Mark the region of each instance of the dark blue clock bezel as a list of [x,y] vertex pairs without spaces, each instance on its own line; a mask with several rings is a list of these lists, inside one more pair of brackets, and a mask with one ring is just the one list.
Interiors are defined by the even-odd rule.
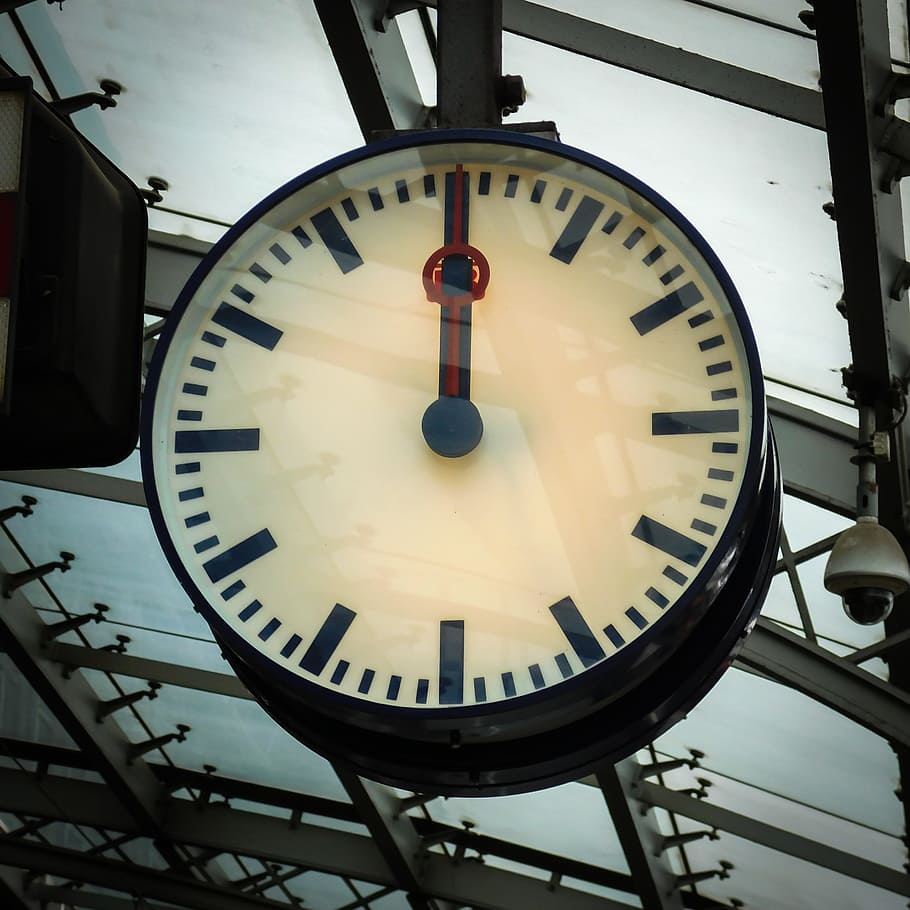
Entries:
[[[620,168],[582,150],[516,131],[478,130],[434,130],[393,137],[338,156],[294,178],[251,209],[215,244],[193,273],[171,311],[152,360],[147,379],[141,429],[141,464],[146,496],[153,525],[171,568],[218,638],[233,654],[235,661],[266,684],[325,712],[371,729],[392,732],[410,728],[418,739],[435,739],[457,729],[470,733],[509,723],[523,729],[550,723],[569,710],[609,699],[611,692],[626,691],[633,685],[643,685],[680,646],[679,628],[683,615],[698,622],[721,591],[761,505],[756,501],[770,458],[764,390],[755,340],[742,302],[725,268],[703,237],[677,209],[653,189]],[[550,153],[596,170],[619,182],[663,213],[696,249],[726,296],[740,331],[752,385],[751,447],[738,500],[712,554],[672,611],[615,654],[579,674],[535,692],[503,700],[455,707],[407,707],[358,699],[303,678],[266,657],[227,624],[196,587],[170,539],[159,500],[151,450],[153,406],[165,357],[186,309],[204,279],[239,238],[273,208],[303,187],[351,164],[401,149],[451,143],[480,143],[524,147]],[[760,599],[746,618],[733,609],[731,619],[745,627],[760,605]]]

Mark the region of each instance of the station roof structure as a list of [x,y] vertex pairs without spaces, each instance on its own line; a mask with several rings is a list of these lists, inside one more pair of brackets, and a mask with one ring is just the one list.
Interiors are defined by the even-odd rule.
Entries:
[[[654,187],[696,225],[734,277],[757,336],[784,478],[784,529],[776,572],[762,616],[732,668],[689,716],[631,759],[583,780],[534,793],[482,799],[444,798],[381,786],[313,754],[276,726],[234,677],[160,551],[145,504],[137,452],[113,468],[16,471],[0,475],[0,566],[5,576],[75,555],[70,567],[17,587],[0,601],[0,907],[13,909],[206,910],[300,907],[327,910],[713,908],[904,908],[910,900],[907,847],[910,776],[910,598],[903,596],[884,625],[852,623],[822,582],[827,554],[855,513],[857,411],[843,379],[872,399],[883,425],[891,421],[891,459],[879,466],[882,521],[907,548],[907,429],[890,393],[905,394],[910,365],[906,224],[908,11],[904,0],[800,4],[749,0],[503,0],[502,72],[522,75],[528,100],[504,122],[554,122],[562,141],[610,161]],[[167,0],[37,0],[0,3],[0,61],[51,103],[102,90],[102,79],[120,83],[115,107],[88,106],[71,114],[73,126],[150,195],[145,344],[149,352],[183,284],[210,246],[253,205],[294,176],[381,133],[436,125],[436,3],[375,0],[259,0],[255,3]],[[92,620],[66,628],[54,625],[87,614]]]

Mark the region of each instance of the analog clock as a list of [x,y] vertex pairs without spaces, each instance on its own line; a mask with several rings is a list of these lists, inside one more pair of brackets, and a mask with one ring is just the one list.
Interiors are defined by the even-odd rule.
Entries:
[[197,270],[167,321],[148,378],[142,453],[149,505],[165,553],[241,678],[272,715],[306,744],[368,775],[407,787],[453,793],[502,793],[568,779],[597,762],[630,753],[684,713],[713,683],[746,633],[764,597],[777,547],[779,484],[756,349],[741,303],[718,260],[688,222],[657,194],[615,167],[569,147],[504,131],[434,131],[381,142],[324,164],[275,192],[231,229]]

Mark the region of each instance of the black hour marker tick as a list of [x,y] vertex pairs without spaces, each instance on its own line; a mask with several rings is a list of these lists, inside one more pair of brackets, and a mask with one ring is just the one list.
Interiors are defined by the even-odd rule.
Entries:
[[299,664],[300,667],[317,676],[321,674],[356,616],[355,612],[340,604],[336,603],[311,642]]
[[604,203],[586,195],[581,200],[550,252],[552,257],[567,264],[571,263],[603,210]]
[[210,579],[214,583],[239,570],[277,548],[277,543],[267,528],[263,529],[231,547],[203,564],[203,568]]
[[363,264],[363,260],[338,218],[331,209],[327,208],[311,217],[312,224],[341,271],[346,274]]
[[464,699],[463,693],[464,685],[464,621],[460,620],[440,621],[439,695],[440,704],[461,704]]
[[693,282],[689,282],[632,315],[630,319],[640,335],[644,335],[660,327],[693,306],[703,300],[703,295]]
[[283,332],[270,324],[226,302],[222,302],[211,320],[218,325],[255,344],[268,350],[273,350],[281,337]]
[[260,446],[260,432],[258,428],[179,430],[175,432],[175,453],[182,454],[250,451],[257,451]]
[[691,566],[697,566],[703,557],[707,549],[704,545],[647,516],[642,515],[632,532],[632,536],[669,555],[674,557]]
[[560,601],[550,606],[550,611],[563,632],[569,644],[585,668],[589,667],[605,657],[605,653],[584,618],[571,598],[566,596]]
[[652,436],[670,435],[712,434],[726,432],[739,432],[739,411],[735,409],[711,409],[707,410],[668,412],[653,412],[652,417]]

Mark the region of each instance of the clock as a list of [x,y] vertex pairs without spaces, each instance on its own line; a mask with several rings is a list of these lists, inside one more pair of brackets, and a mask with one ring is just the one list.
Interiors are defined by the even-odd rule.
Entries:
[[633,752],[684,714],[717,679],[754,621],[768,586],[779,534],[780,485],[756,348],[741,301],[714,253],[679,212],[640,181],[598,158],[556,143],[503,130],[433,131],[382,141],[334,159],[285,185],[243,217],[200,264],[168,318],[149,371],[142,437],[143,472],[150,512],[167,558],[241,679],[275,719],[310,747],[371,777],[411,789],[457,794],[507,793],[552,784]]

